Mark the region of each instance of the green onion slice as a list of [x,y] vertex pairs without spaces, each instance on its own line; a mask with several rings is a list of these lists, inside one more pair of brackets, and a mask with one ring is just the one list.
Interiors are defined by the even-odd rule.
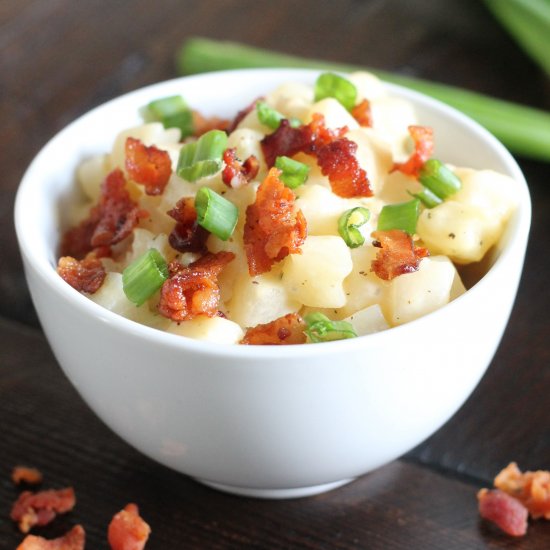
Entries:
[[180,151],[176,173],[187,181],[193,182],[201,178],[214,174],[220,170],[222,166],[222,159],[223,153],[227,147],[227,134],[220,130],[212,130],[202,135],[198,140],[184,145]]
[[278,156],[275,161],[275,167],[282,171],[280,178],[287,187],[294,189],[305,183],[309,175],[310,167],[305,164],[285,156]]
[[304,317],[307,327],[305,332],[311,342],[316,343],[358,337],[351,323],[344,321],[335,321],[331,320],[323,314],[319,312],[309,314]]
[[344,240],[348,247],[355,248],[363,245],[366,239],[359,229],[362,226],[370,219],[370,212],[367,208],[361,207],[356,207],[344,212],[340,217],[338,221],[338,230],[340,235]]
[[127,298],[137,306],[140,306],[158,290],[169,276],[167,264],[164,258],[157,249],[151,248],[145,253],[130,264],[125,268],[122,274],[122,278],[123,290]]
[[192,112],[185,101],[181,96],[171,96],[159,99],[150,102],[145,108],[144,113],[146,121],[158,121],[162,123],[165,128],[179,128],[182,133],[182,138],[192,135],[194,131],[193,116]]
[[349,112],[355,105],[357,97],[357,90],[354,84],[345,78],[333,73],[328,72],[320,75],[316,81],[314,90],[315,94],[315,102],[328,97],[334,98],[340,102]]
[[420,192],[416,193],[411,193],[413,192],[408,191],[409,195],[420,200],[424,206],[428,208],[432,208],[442,203],[442,199],[433,193],[427,188],[423,188]]
[[194,203],[197,214],[197,223],[201,226],[221,239],[225,241],[232,235],[238,220],[238,207],[208,187],[201,187],[197,192]]
[[378,221],[377,230],[384,231],[394,229],[400,229],[411,235],[415,234],[418,217],[420,212],[420,200],[416,198],[408,202],[386,205],[381,210]]
[[[286,118],[286,117],[275,109],[271,107],[264,101],[258,101],[256,104],[256,111],[259,122],[273,130],[275,130],[279,127],[282,120]],[[289,121],[291,127],[297,127],[301,125],[301,120],[292,117]]]
[[419,181],[434,194],[444,200],[461,189],[461,181],[452,171],[437,159],[430,159],[424,163],[420,172]]

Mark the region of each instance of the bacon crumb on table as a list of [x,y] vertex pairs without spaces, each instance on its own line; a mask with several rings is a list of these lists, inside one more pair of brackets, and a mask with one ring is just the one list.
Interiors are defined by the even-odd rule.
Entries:
[[37,485],[41,483],[43,479],[42,473],[36,468],[19,465],[13,468],[11,477],[13,482],[17,485],[24,483],[30,485]]
[[414,143],[415,150],[406,162],[394,164],[392,171],[398,170],[407,175],[417,178],[424,163],[432,156],[434,148],[433,133],[433,129],[429,127],[410,125],[408,130]]
[[302,344],[306,342],[306,336],[304,332],[306,325],[303,319],[297,313],[291,313],[265,324],[260,324],[247,329],[244,337],[240,343],[247,345],[287,345]]
[[142,550],[145,546],[151,531],[150,526],[140,517],[137,505],[130,503],[113,517],[108,528],[108,540],[111,550]]
[[153,145],[148,147],[139,139],[128,137],[125,143],[125,167],[129,177],[134,181],[145,186],[146,195],[161,195],[168,182],[172,172],[172,165],[170,155],[165,151],[160,149]]
[[176,322],[190,320],[200,315],[211,317],[217,315],[220,297],[220,292],[217,282],[217,278],[222,270],[236,256],[231,252],[222,251],[215,254],[209,253],[187,267],[173,261],[169,266],[170,278],[166,280],[161,288],[159,306],[159,312],[164,316]]
[[85,546],[85,529],[80,525],[76,525],[64,535],[56,539],[48,540],[38,536],[28,534],[16,550],[84,550]]
[[69,256],[65,256],[60,258],[58,262],[57,271],[63,280],[78,291],[92,294],[96,292],[102,285],[106,276],[106,273],[102,263],[99,259],[91,257],[79,260]]
[[17,522],[21,532],[26,533],[34,526],[42,526],[46,525],[55,519],[56,515],[68,512],[75,506],[76,500],[74,490],[70,487],[58,490],[46,490],[34,493],[27,491],[22,492],[14,504],[11,511],[10,516],[13,521]]
[[270,270],[273,265],[290,254],[301,253],[300,246],[304,243],[307,233],[306,221],[302,211],[295,207],[295,196],[292,190],[285,186],[280,179],[280,171],[273,167],[257,190],[255,202],[247,207],[243,238],[244,246],[247,257],[249,272],[251,276],[259,275]]
[[522,536],[526,534],[527,528],[528,510],[521,502],[502,491],[497,489],[493,490],[481,489],[477,495],[479,506],[479,510],[481,517],[494,523],[507,534],[513,536]]
[[376,231],[372,233],[372,237],[376,240],[375,245],[381,248],[371,266],[373,271],[381,279],[389,281],[398,276],[406,273],[410,273],[418,270],[421,259],[429,255],[428,249],[421,247],[415,247],[414,243],[410,235],[400,230],[395,229],[386,231]]
[[528,510],[533,519],[541,518],[550,519],[550,472],[541,470],[537,471],[527,471],[522,473],[515,462],[512,462],[497,475],[494,481],[494,485],[499,489],[519,500]]

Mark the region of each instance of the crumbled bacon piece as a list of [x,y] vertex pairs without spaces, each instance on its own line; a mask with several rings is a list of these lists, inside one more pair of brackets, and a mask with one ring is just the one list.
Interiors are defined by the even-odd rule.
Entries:
[[522,536],[526,534],[527,528],[528,510],[519,500],[498,489],[494,490],[482,489],[477,494],[479,509],[481,517],[494,523],[507,534],[514,536]]
[[288,255],[301,252],[300,247],[305,240],[307,233],[307,227],[305,218],[301,210],[297,210],[295,204],[295,196],[291,189],[287,188],[279,179],[280,171],[273,167],[257,190],[255,202],[247,207],[243,238],[244,246],[248,262],[249,274],[253,276],[269,271],[274,263],[283,259]]
[[494,481],[494,486],[520,501],[528,510],[532,518],[536,519],[542,517],[546,519],[550,519],[550,472],[546,471],[527,471],[522,473],[515,462],[512,462],[497,475]]
[[366,99],[365,99],[351,109],[351,114],[361,127],[372,127],[373,124],[371,107],[370,102]]
[[231,123],[229,120],[217,117],[206,117],[197,111],[193,110],[192,112],[193,126],[193,136],[198,137],[211,130],[218,130],[227,131]]
[[79,260],[69,256],[59,258],[57,271],[63,280],[78,291],[92,294],[96,292],[102,285],[106,276],[106,273],[102,263],[98,258],[91,257]]
[[80,525],[76,525],[64,535],[58,538],[50,540],[45,539],[42,537],[28,534],[16,550],[84,550],[85,546],[85,529]]
[[158,195],[162,193],[168,182],[172,171],[170,155],[165,151],[160,149],[153,145],[148,147],[138,139],[127,137],[125,144],[125,168],[130,178],[136,182],[144,185],[146,194],[151,195]]
[[97,248],[109,247],[121,241],[130,234],[141,218],[147,217],[148,213],[140,208],[131,198],[127,190],[124,175],[120,169],[116,169],[108,174],[102,185],[99,203],[91,209],[88,218],[64,234],[61,246],[61,256],[71,256],[77,259],[81,259],[88,253]]
[[171,247],[180,252],[204,252],[206,249],[206,241],[210,232],[197,224],[197,216],[194,204],[194,198],[190,197],[184,197],[177,202],[175,208],[171,209],[168,213],[177,223],[169,235],[168,239]]
[[302,344],[306,342],[306,337],[304,332],[306,325],[303,319],[297,313],[291,313],[265,324],[260,324],[247,329],[243,339],[240,343],[248,345],[285,345]]
[[160,295],[159,312],[164,316],[178,322],[192,319],[199,315],[205,315],[211,317],[217,315],[220,295],[217,278],[222,270],[234,257],[233,252],[219,252],[215,254],[209,253],[187,267],[170,264],[169,269],[171,276],[163,284]]
[[283,119],[277,129],[272,133],[268,135],[261,141],[261,145],[265,160],[268,167],[272,167],[275,163],[277,156],[292,156],[300,152],[312,155],[315,155],[320,148],[343,136],[348,131],[347,127],[336,129],[327,128],[325,124],[324,116],[318,113],[313,113],[312,120],[309,124],[296,127],[292,127],[287,119]]
[[331,185],[332,191],[337,195],[344,198],[363,197],[372,196],[373,193],[366,172],[360,166],[356,158],[357,144],[346,138],[340,138],[329,143],[320,148],[317,153],[317,162],[323,174],[328,177]]
[[245,185],[254,179],[258,173],[259,169],[259,160],[253,155],[249,156],[243,163],[236,157],[236,148],[229,148],[224,151],[223,158],[225,165],[222,171],[222,181],[228,186],[234,188],[239,188]]
[[42,473],[36,468],[28,467],[19,465],[15,466],[12,472],[12,481],[18,485],[24,483],[30,485],[37,485],[41,483],[43,479]]
[[137,505],[130,503],[125,506],[124,509],[117,513],[112,519],[108,527],[108,540],[111,550],[142,550],[145,546],[151,531],[150,526],[140,517]]
[[391,280],[400,275],[413,272],[418,270],[421,259],[429,255],[428,249],[421,247],[415,247],[412,238],[404,231],[395,229],[387,231],[375,231],[372,235],[375,240],[374,245],[382,249],[378,252],[376,259],[372,261],[371,265],[372,269],[378,277],[384,280]]
[[434,146],[433,137],[433,129],[429,127],[411,125],[407,128],[414,143],[415,150],[411,155],[408,160],[402,163],[395,163],[393,167],[392,172],[397,170],[407,175],[417,178],[424,163],[430,158],[433,153]]
[[72,510],[76,502],[74,491],[71,487],[59,490],[47,490],[34,493],[27,491],[22,492],[12,508],[10,516],[12,520],[17,522],[22,533],[27,533],[34,525],[43,526],[49,523],[59,514],[65,513]]

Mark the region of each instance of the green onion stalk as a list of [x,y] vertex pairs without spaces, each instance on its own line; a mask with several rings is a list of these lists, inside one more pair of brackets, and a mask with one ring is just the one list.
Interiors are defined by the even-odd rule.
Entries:
[[418,91],[450,105],[471,117],[491,132],[515,154],[542,161],[550,161],[550,112],[494,98],[478,93],[451,86],[355,65],[309,59],[260,49],[237,43],[196,37],[187,40],[177,52],[176,61],[178,71],[182,74],[192,74],[218,70],[246,68],[273,67],[305,68],[344,72],[367,70],[386,81]]

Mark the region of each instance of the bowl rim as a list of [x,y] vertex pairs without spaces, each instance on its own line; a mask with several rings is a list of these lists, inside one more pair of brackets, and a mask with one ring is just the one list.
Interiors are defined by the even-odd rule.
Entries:
[[[34,157],[23,175],[16,194],[14,213],[15,228],[21,254],[26,262],[57,297],[68,302],[82,314],[97,318],[118,331],[128,333],[136,337],[149,339],[156,343],[181,351],[188,351],[213,357],[229,357],[239,359],[277,358],[284,359],[316,356],[339,351],[356,351],[367,345],[367,339],[382,346],[388,338],[392,340],[402,332],[410,330],[426,319],[447,314],[466,300],[472,301],[483,295],[484,290],[492,285],[495,274],[499,267],[510,260],[510,256],[517,253],[517,246],[527,239],[531,218],[531,203],[526,180],[516,161],[500,141],[482,126],[458,110],[426,95],[402,86],[382,81],[391,96],[403,97],[437,112],[459,123],[469,131],[479,135],[506,166],[508,173],[519,185],[519,199],[518,208],[509,223],[510,238],[487,273],[465,293],[441,308],[410,322],[379,332],[350,339],[328,342],[318,345],[301,345],[285,346],[275,345],[251,346],[214,342],[212,346],[207,342],[159,330],[126,318],[94,302],[68,285],[60,278],[48,259],[29,253],[32,249],[27,230],[26,201],[38,179],[34,174],[53,143],[61,139],[85,118],[94,116],[104,108],[141,94],[153,94],[156,89],[179,85],[183,82],[216,80],[254,74],[258,78],[277,75],[284,79],[312,80],[316,75],[326,71],[314,69],[276,68],[251,68],[219,71],[179,77],[141,87],[111,99],[82,114],[51,137]],[[525,254],[525,246],[520,246],[521,253]]]

